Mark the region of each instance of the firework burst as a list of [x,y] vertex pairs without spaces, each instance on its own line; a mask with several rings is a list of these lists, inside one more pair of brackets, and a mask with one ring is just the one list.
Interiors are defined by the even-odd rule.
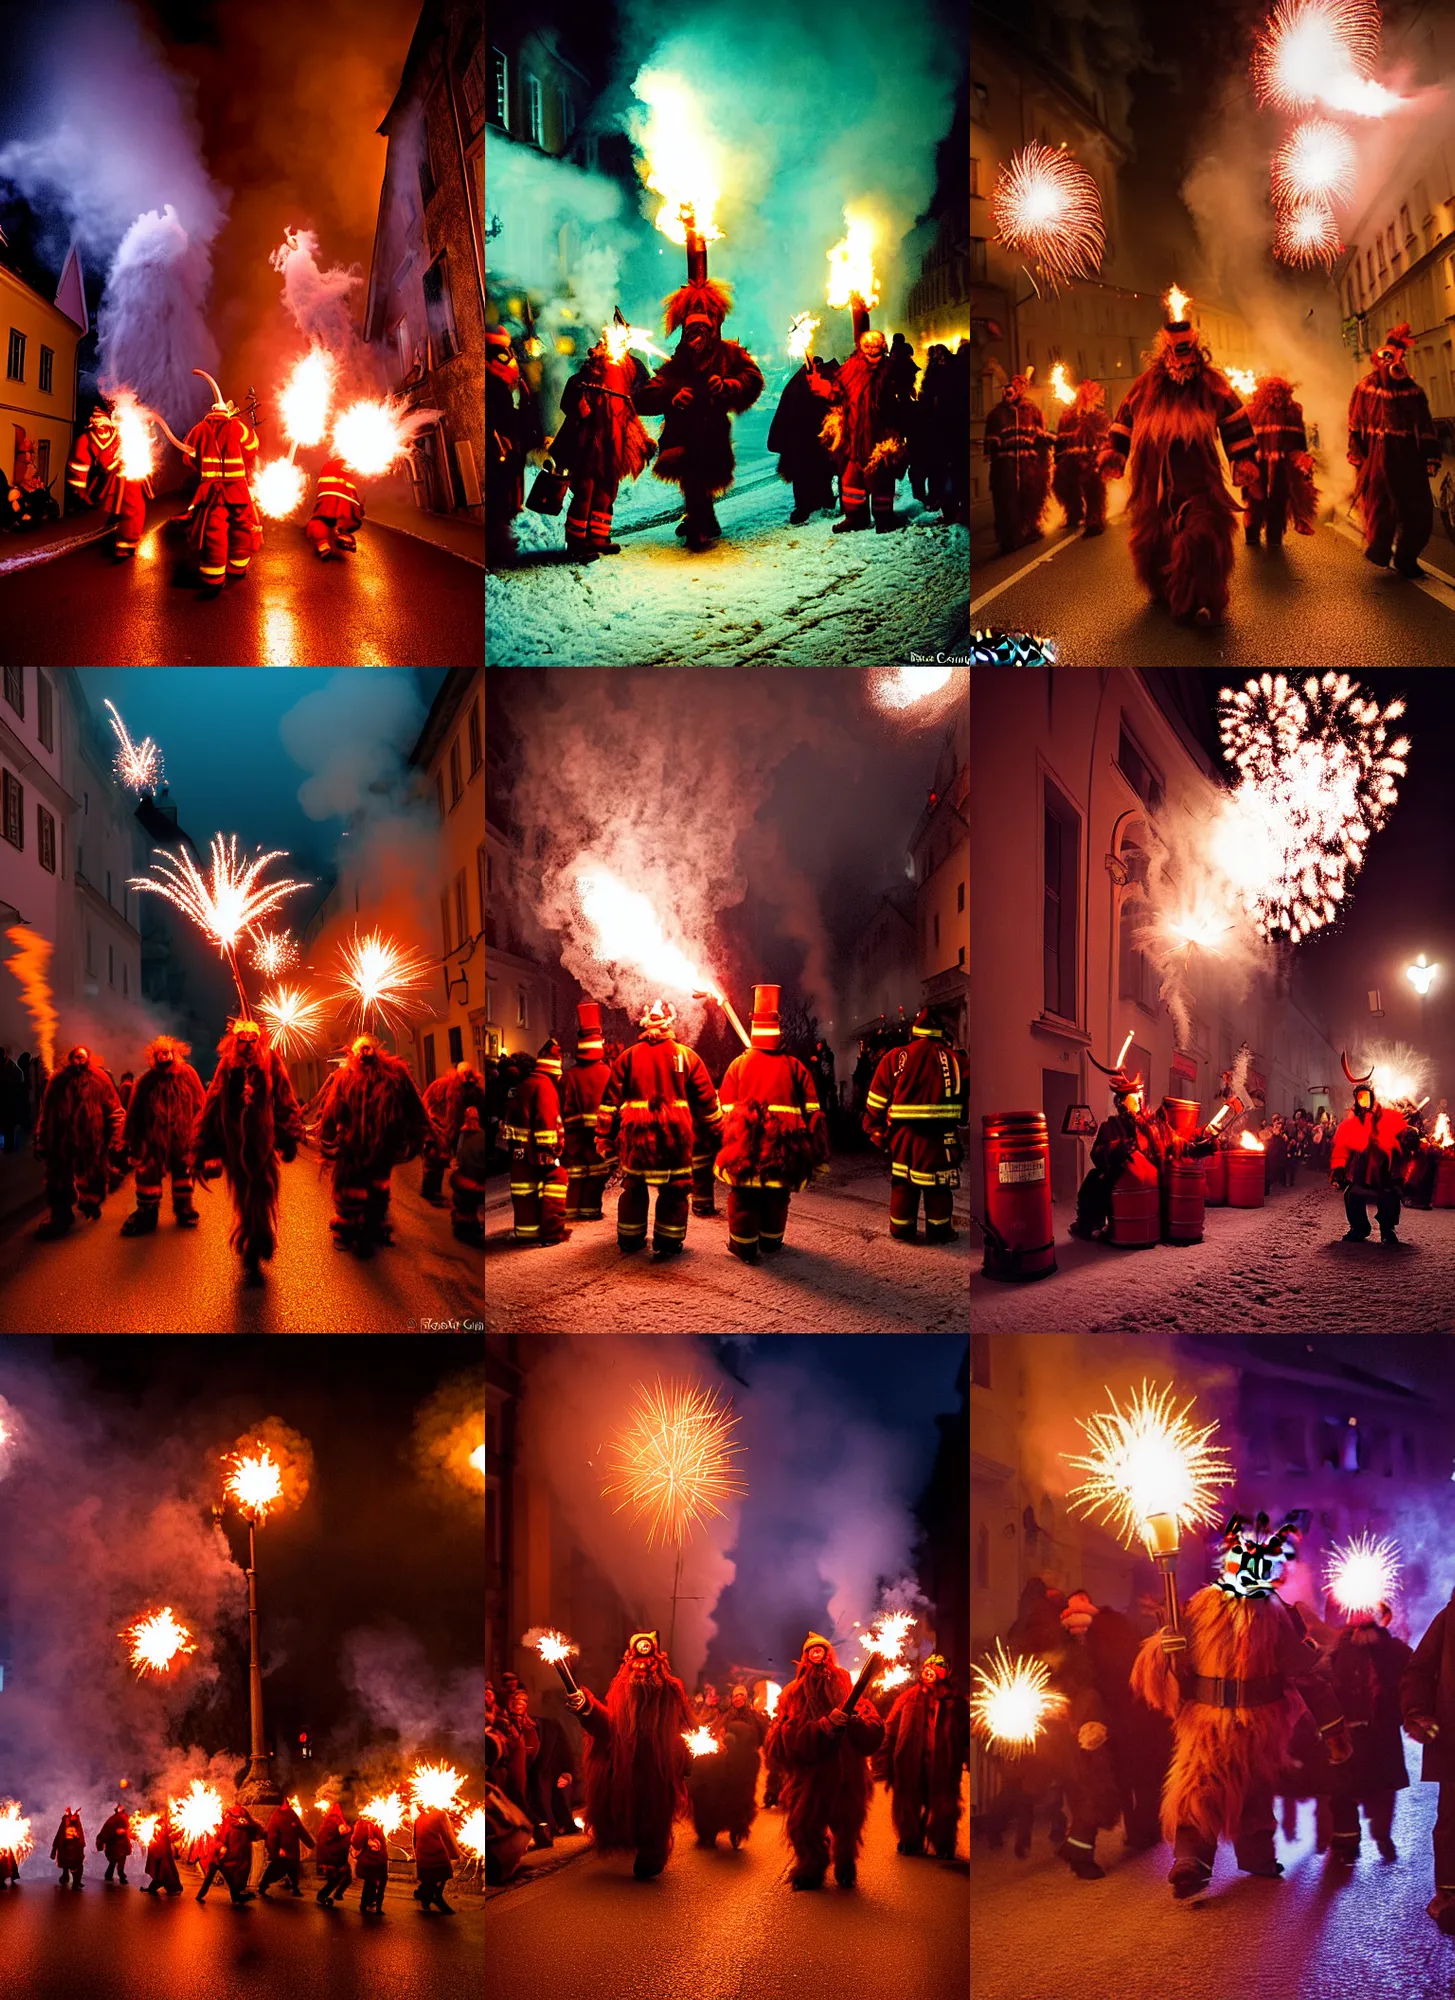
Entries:
[[747,1491],[730,1456],[738,1447],[730,1436],[738,1421],[714,1393],[683,1384],[664,1384],[659,1379],[651,1388],[639,1387],[630,1422],[611,1442],[615,1480],[602,1489],[605,1496],[621,1495],[615,1512],[630,1507],[635,1518],[649,1522],[648,1548],[658,1539],[680,1548],[707,1516],[723,1516],[724,1502]]
[[1324,1576],[1325,1586],[1345,1610],[1351,1612],[1375,1612],[1392,1597],[1401,1567],[1398,1546],[1389,1538],[1376,1539],[1370,1534],[1364,1533],[1333,1549],[1326,1565]]
[[376,1795],[361,1808],[358,1817],[373,1819],[386,1835],[396,1833],[403,1824],[406,1812],[405,1803],[397,1790],[387,1795]]
[[426,994],[431,978],[431,963],[423,954],[399,945],[376,929],[361,938],[356,928],[351,940],[342,950],[333,993],[360,1032],[368,1029],[374,1016],[395,1035],[410,1016],[424,1012],[428,1004]]
[[1319,265],[1331,270],[1344,246],[1333,211],[1325,202],[1309,199],[1298,201],[1278,212],[1275,225],[1273,248],[1275,257],[1291,265],[1311,268]]
[[1381,24],[1377,0],[1279,0],[1262,27],[1254,47],[1251,70],[1257,103],[1295,111],[1319,101],[1334,108],[1357,109],[1358,85],[1369,80],[1379,55]]
[[1105,233],[1099,189],[1093,176],[1068,152],[1035,141],[1015,154],[999,174],[991,200],[998,240],[1037,262],[1053,290],[1076,276],[1089,277],[1099,268],[1105,247]]
[[282,1496],[282,1473],[269,1448],[263,1446],[253,1453],[233,1452],[224,1461],[233,1469],[225,1483],[225,1490],[245,1514],[261,1518]]
[[322,1036],[326,1002],[310,997],[305,989],[280,984],[259,1000],[257,1012],[266,1024],[273,1046],[287,1059],[317,1045]]
[[195,1652],[196,1648],[189,1629],[177,1621],[169,1605],[160,1610],[137,1620],[119,1635],[130,1643],[132,1664],[139,1676],[146,1672],[165,1673],[184,1655]]
[[452,1814],[460,1809],[460,1794],[464,1780],[453,1766],[425,1762],[414,1765],[408,1781],[410,1797],[416,1814],[427,1810],[441,1810]]
[[134,743],[113,703],[108,698],[103,704],[110,712],[112,728],[118,739],[119,747],[113,767],[120,782],[140,795],[155,792],[162,779],[162,755],[157,745],[147,736],[140,745]]
[[970,1702],[972,1728],[1004,1757],[1021,1757],[1032,1749],[1047,1721],[1066,1712],[1067,1697],[1050,1689],[1050,1668],[1039,1658],[1007,1654],[999,1640],[989,1666],[972,1665],[972,1676],[981,1684],[973,1690]]
[[168,1798],[169,1816],[185,1844],[192,1846],[214,1833],[220,1825],[223,1813],[223,1804],[219,1791],[194,1777],[185,1796]]
[[1169,1386],[1153,1393],[1146,1381],[1124,1411],[1108,1389],[1112,1409],[1080,1422],[1093,1450],[1086,1456],[1063,1454],[1071,1465],[1091,1476],[1067,1495],[1067,1506],[1094,1521],[1099,1520],[1128,1546],[1147,1535],[1146,1523],[1154,1515],[1173,1515],[1181,1528],[1217,1520],[1216,1489],[1235,1482],[1224,1448],[1210,1442],[1217,1428],[1216,1421],[1198,1428],[1187,1419],[1195,1397],[1176,1407],[1174,1390]]
[[129,887],[161,895],[195,922],[229,960],[244,1017],[250,1010],[237,962],[237,942],[244,931],[251,932],[290,894],[308,885],[291,879],[267,884],[260,879],[269,862],[286,856],[284,850],[273,850],[240,862],[237,851],[237,836],[213,835],[210,879],[205,882],[189,852],[154,851],[155,877],[130,878]]
[[1359,871],[1370,836],[1382,826],[1398,797],[1398,779],[1406,773],[1410,739],[1390,736],[1390,726],[1405,712],[1402,700],[1380,707],[1347,675],[1330,672],[1301,682],[1267,674],[1219,695],[1223,752],[1238,774],[1237,790],[1223,804],[1212,842],[1212,858],[1238,892],[1263,936],[1285,932],[1293,942],[1336,918],[1351,877]]
[[254,968],[270,978],[274,977],[298,964],[299,949],[287,931],[263,930],[255,935],[249,961]]
[[0,1799],[0,1853],[11,1855],[18,1866],[33,1850],[34,1842],[30,1830],[31,1820],[22,1815],[20,1803],[12,1798]]
[[1274,155],[1272,166],[1272,189],[1275,202],[1282,207],[1305,201],[1339,203],[1351,200],[1355,190],[1355,152],[1353,143],[1341,128],[1326,118],[1311,118],[1299,123]]

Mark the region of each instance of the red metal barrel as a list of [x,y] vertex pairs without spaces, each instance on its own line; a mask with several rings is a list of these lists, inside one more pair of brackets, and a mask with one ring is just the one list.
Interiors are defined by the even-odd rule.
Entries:
[[987,1221],[983,1268],[985,1276],[1011,1282],[1034,1280],[1056,1272],[1047,1119],[1042,1111],[982,1115]]
[[1254,1207],[1265,1205],[1266,1151],[1237,1147],[1226,1152],[1227,1170],[1227,1200],[1229,1206]]
[[1205,1193],[1203,1167],[1200,1159],[1170,1160],[1165,1169],[1163,1227],[1164,1240],[1172,1244],[1191,1244],[1203,1241]]
[[1227,1151],[1220,1148],[1204,1160],[1205,1200],[1206,1205],[1225,1205],[1227,1201]]
[[1182,1099],[1168,1096],[1163,1098],[1162,1105],[1171,1126],[1182,1137],[1191,1139],[1199,1128],[1200,1101]]
[[1442,1150],[1439,1157],[1432,1199],[1432,1207],[1455,1207],[1455,1151]]
[[1159,1243],[1161,1232],[1161,1187],[1156,1168],[1144,1154],[1132,1154],[1126,1169],[1113,1188],[1111,1200],[1111,1228],[1107,1240],[1116,1247],[1149,1247]]

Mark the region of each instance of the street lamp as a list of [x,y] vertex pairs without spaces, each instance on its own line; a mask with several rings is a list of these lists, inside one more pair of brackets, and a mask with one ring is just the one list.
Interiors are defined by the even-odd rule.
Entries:
[[1421,1039],[1425,1039],[1426,1017],[1426,999],[1439,968],[1427,963],[1426,953],[1421,952],[1416,963],[1406,968],[1406,976],[1417,992],[1420,1000]]
[[263,1804],[273,1806],[281,1803],[284,1795],[274,1774],[265,1741],[262,1698],[256,1571],[256,1530],[266,1516],[269,1507],[282,1498],[281,1471],[265,1445],[251,1455],[238,1450],[224,1461],[233,1468],[224,1489],[248,1521],[249,1559],[247,1571],[250,1656],[250,1708],[251,1746],[249,1766],[237,1793],[239,1801],[251,1807]]

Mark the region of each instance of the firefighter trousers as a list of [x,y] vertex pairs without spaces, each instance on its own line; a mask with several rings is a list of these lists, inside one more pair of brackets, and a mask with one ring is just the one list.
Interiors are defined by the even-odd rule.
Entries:
[[716,1214],[715,1199],[715,1178],[713,1170],[716,1153],[716,1147],[712,1151],[694,1153],[691,1170],[692,1189],[691,1202],[692,1213],[697,1216],[712,1216]]
[[123,481],[119,506],[109,520],[114,532],[113,550],[116,555],[124,558],[133,556],[143,531],[145,520],[145,504],[141,481]]
[[344,550],[352,552],[357,548],[354,534],[337,518],[315,515],[305,525],[305,534],[320,554],[333,550]]
[[880,466],[872,475],[866,475],[864,467],[852,460],[844,466],[839,482],[844,518],[867,520],[872,500],[873,517],[876,522],[891,519],[894,511],[896,477],[889,469]]
[[657,1195],[653,1231],[653,1249],[681,1250],[686,1236],[691,1178],[690,1166],[646,1176],[623,1168],[623,1186],[618,1205],[617,1227],[619,1248],[624,1251],[634,1250],[644,1242],[647,1231],[651,1187],[655,1186]]
[[911,1241],[915,1239],[920,1196],[924,1197],[925,1223],[925,1241],[930,1242],[949,1241],[951,1236],[953,1189],[947,1185],[921,1187],[908,1178],[897,1175],[891,1181],[890,1204],[890,1234],[897,1239]]
[[613,509],[619,482],[606,482],[578,476],[571,480],[572,499],[565,526],[567,545],[579,548],[587,546],[603,549],[610,542]]
[[512,1166],[510,1186],[514,1213],[514,1240],[523,1244],[552,1244],[564,1240],[566,1225],[567,1174],[563,1165],[555,1164],[535,1171]]
[[603,1190],[612,1170],[612,1162],[599,1160],[594,1164],[573,1164],[567,1167],[568,1182],[565,1214],[567,1222],[603,1219]]
[[730,1186],[728,1190],[728,1224],[730,1245],[743,1250],[756,1247],[770,1254],[782,1247],[790,1201],[789,1190],[779,1188]]
[[200,537],[196,543],[199,573],[204,583],[219,588],[228,576],[239,578],[246,574],[255,544],[251,501],[225,501],[220,499],[212,502],[201,525]]

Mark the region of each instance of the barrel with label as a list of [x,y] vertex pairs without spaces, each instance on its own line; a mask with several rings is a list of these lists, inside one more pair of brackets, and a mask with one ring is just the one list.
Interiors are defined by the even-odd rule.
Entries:
[[1171,1244],[1193,1244],[1203,1241],[1205,1194],[1203,1166],[1199,1159],[1170,1160],[1165,1167],[1163,1229],[1164,1240]]
[[987,1221],[983,1268],[985,1276],[1009,1282],[1025,1282],[1056,1272],[1048,1128],[1044,1111],[982,1115]]
[[1439,1156],[1432,1198],[1432,1207],[1455,1207],[1455,1150],[1442,1150]]
[[1173,1130],[1182,1138],[1190,1139],[1195,1135],[1199,1124],[1200,1101],[1165,1096],[1162,1101],[1162,1107]]
[[1227,1163],[1228,1155],[1226,1149],[1220,1148],[1204,1159],[1205,1205],[1227,1205]]
[[1132,1154],[1123,1173],[1113,1187],[1111,1199],[1111,1227],[1106,1240],[1116,1247],[1135,1248],[1156,1246],[1161,1237],[1161,1186],[1156,1166],[1144,1153],[1137,1152]]
[[1229,1150],[1224,1156],[1227,1162],[1227,1205],[1249,1208],[1265,1205],[1266,1155],[1263,1149],[1256,1150],[1240,1147]]

